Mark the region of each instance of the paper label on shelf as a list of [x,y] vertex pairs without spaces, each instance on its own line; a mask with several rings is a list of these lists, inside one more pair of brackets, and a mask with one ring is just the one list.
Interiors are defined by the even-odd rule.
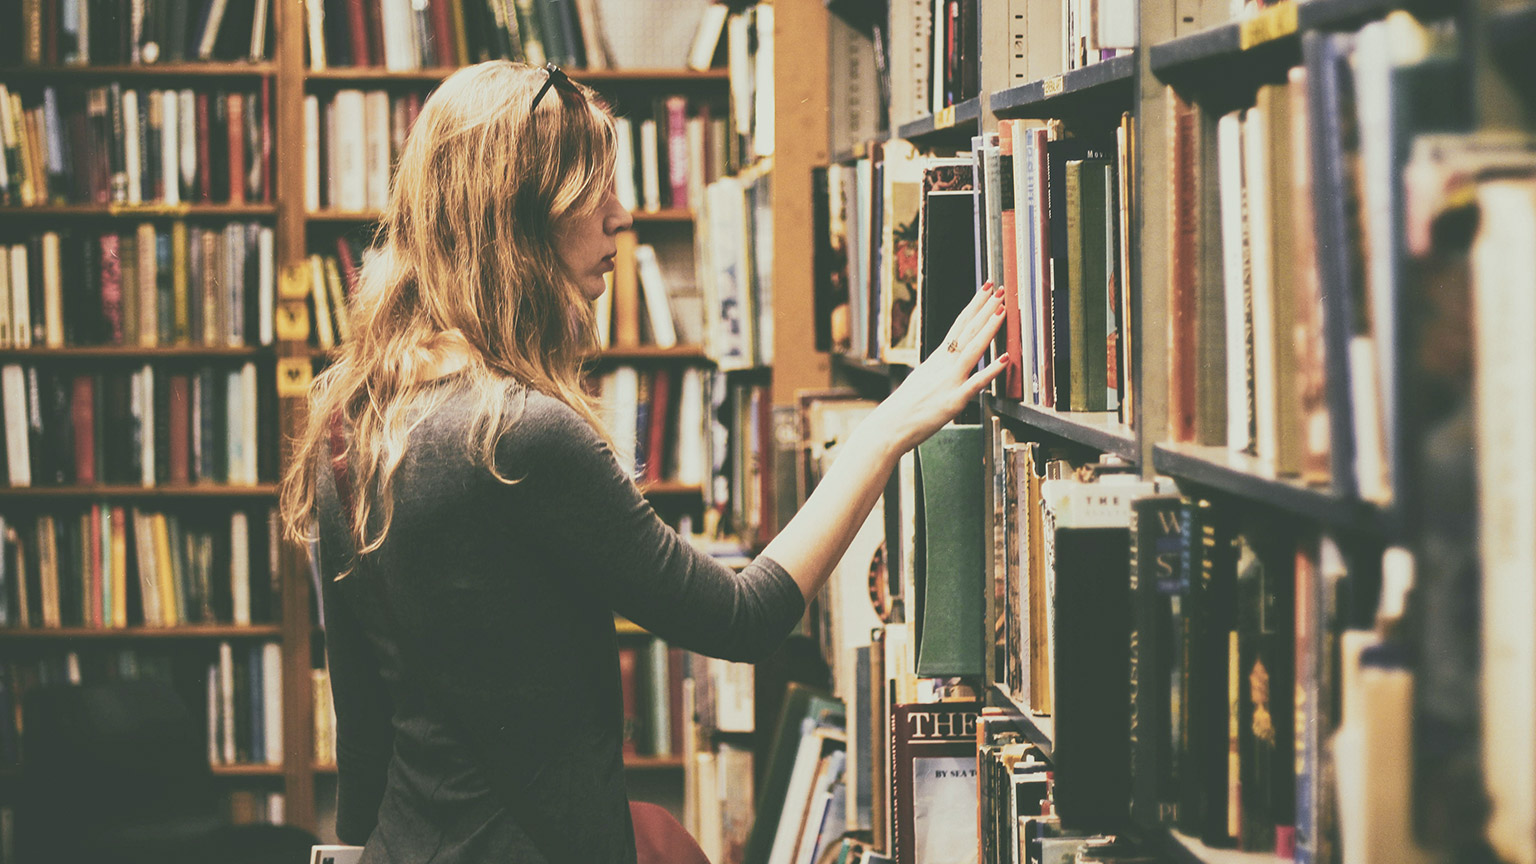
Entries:
[[279,279],[279,296],[284,299],[295,299],[302,300],[309,295],[311,288],[311,276],[308,261],[302,261],[284,268]]
[[284,357],[278,359],[276,370],[278,396],[284,398],[302,398],[307,397],[312,378],[311,361],[309,357]]
[[1042,83],[1042,92],[1044,97],[1052,97],[1057,96],[1064,92],[1064,77],[1061,75],[1056,75],[1046,79]]
[[275,330],[279,341],[306,341],[310,333],[310,323],[308,309],[304,301],[283,301],[276,309]]
[[108,213],[113,216],[126,215],[157,216],[187,216],[190,211],[190,205],[185,203],[173,204],[131,204],[118,202],[108,205]]
[[956,106],[951,105],[944,108],[935,115],[935,129],[945,129],[953,127],[956,122]]
[[1295,33],[1298,27],[1297,2],[1285,2],[1268,9],[1252,18],[1240,22],[1239,38],[1241,50],[1247,50],[1257,45],[1284,37]]

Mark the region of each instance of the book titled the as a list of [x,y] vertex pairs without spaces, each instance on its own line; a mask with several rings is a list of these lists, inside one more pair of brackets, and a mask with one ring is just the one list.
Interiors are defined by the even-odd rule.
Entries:
[[975,702],[938,702],[894,705],[891,716],[893,859],[898,864],[974,864],[977,858],[977,820],[978,784],[976,727],[981,705]]

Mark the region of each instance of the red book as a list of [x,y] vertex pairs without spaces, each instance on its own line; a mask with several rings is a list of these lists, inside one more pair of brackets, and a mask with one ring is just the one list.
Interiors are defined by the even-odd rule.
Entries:
[[384,52],[383,47],[382,17],[383,15],[382,0],[362,0],[366,22],[369,56],[374,59],[374,65],[383,65]]
[[637,755],[638,751],[636,742],[639,719],[638,690],[638,650],[633,647],[621,647],[618,652],[618,658],[622,692],[623,726],[623,739],[622,752],[626,755]]
[[89,375],[78,375],[72,379],[71,414],[75,455],[75,479],[78,484],[89,485],[98,482],[95,450],[94,378]]
[[689,209],[688,189],[689,157],[686,127],[687,98],[681,96],[669,96],[665,102],[667,121],[667,164],[672,208]]
[[211,112],[208,93],[200,92],[195,95],[196,137],[197,156],[199,165],[196,188],[197,200],[206,203],[212,201],[211,177],[211,144],[209,136],[211,121]]
[[999,126],[1000,161],[999,188],[988,194],[998,194],[1001,206],[1000,215],[1005,300],[1005,344],[1010,363],[1005,371],[1004,392],[1009,399],[1023,400],[1022,338],[1020,305],[1018,295],[1018,273],[1016,253],[1016,203],[1014,199],[1013,178],[1014,145],[1013,138],[1013,121],[1001,120]]
[[84,564],[90,588],[90,626],[101,627],[105,626],[109,610],[104,609],[104,586],[102,560],[101,505],[92,505],[88,515],[88,559]]
[[271,123],[271,94],[272,80],[270,76],[263,76],[260,94],[260,129],[262,202],[274,201]]
[[662,478],[666,449],[666,428],[670,405],[671,373],[665,370],[657,371],[652,384],[651,404],[647,434],[647,443],[643,446],[646,453],[644,483],[658,483]]
[[346,293],[349,298],[355,293],[359,274],[359,267],[350,244],[345,237],[338,237],[336,242],[341,275],[346,289]]
[[247,183],[245,156],[245,140],[244,97],[239,92],[225,95],[227,115],[229,204],[245,204],[245,191]]
[[364,11],[364,0],[347,0],[346,6],[349,47],[351,51],[353,64],[360,67],[373,65],[369,48],[368,34]]
[[447,0],[429,0],[429,7],[432,25],[432,44],[435,58],[438,66],[455,67],[464,62],[456,57],[455,44]]
[[895,864],[915,864],[920,858],[915,839],[926,836],[928,848],[974,848],[976,823],[961,819],[944,819],[940,815],[975,811],[979,797],[976,773],[977,720],[982,705],[974,702],[937,702],[894,706],[890,716],[892,767],[892,857]]
[[168,394],[168,461],[169,481],[174,484],[187,484],[190,477],[190,457],[191,383],[188,374],[172,374],[167,376]]
[[1199,258],[1199,209],[1198,114],[1192,106],[1175,95],[1169,122],[1169,316],[1171,323],[1169,354],[1169,421],[1174,441],[1191,442],[1198,438],[1196,346],[1197,295],[1201,265]]
[[[121,244],[119,234],[107,233],[100,237],[101,259],[100,285],[102,312],[107,331],[106,339],[113,344],[120,344],[124,341],[122,305],[122,264],[119,259]],[[136,261],[129,264],[136,267]]]

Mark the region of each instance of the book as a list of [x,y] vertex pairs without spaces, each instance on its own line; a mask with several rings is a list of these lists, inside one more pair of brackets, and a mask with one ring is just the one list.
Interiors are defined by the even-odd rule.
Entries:
[[958,701],[893,705],[890,715],[893,827],[892,860],[901,864],[916,862],[961,862],[975,859],[978,782],[976,766],[976,725],[981,706],[974,702]]
[[982,629],[982,561],[983,477],[978,467],[983,459],[981,426],[949,425],[917,447],[917,472],[920,508],[917,520],[917,541],[921,566],[918,572],[916,604],[917,674],[923,677],[977,676],[984,670],[980,643],[973,635]]

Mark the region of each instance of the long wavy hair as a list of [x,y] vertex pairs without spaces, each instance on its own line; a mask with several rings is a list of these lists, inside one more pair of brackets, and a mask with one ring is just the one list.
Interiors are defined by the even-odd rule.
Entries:
[[592,308],[558,255],[556,243],[562,219],[598,208],[614,178],[614,125],[611,112],[592,91],[579,84],[553,87],[530,114],[530,104],[549,73],[499,60],[464,68],[449,76],[424,104],[397,165],[373,254],[368,256],[346,310],[353,335],[311,387],[307,420],[280,490],[285,536],[302,543],[313,539],[318,472],[331,469],[331,424],[338,422],[350,433],[345,457],[354,491],[349,530],[356,556],[380,548],[393,516],[392,482],[404,457],[411,432],[446,397],[445,388],[428,386],[438,346],[466,342],[471,360],[459,383],[474,395],[469,445],[493,476],[507,483],[494,464],[495,443],[517,416],[508,406],[508,388],[526,388],[560,399],[607,437],[580,382],[582,358],[596,343]]

